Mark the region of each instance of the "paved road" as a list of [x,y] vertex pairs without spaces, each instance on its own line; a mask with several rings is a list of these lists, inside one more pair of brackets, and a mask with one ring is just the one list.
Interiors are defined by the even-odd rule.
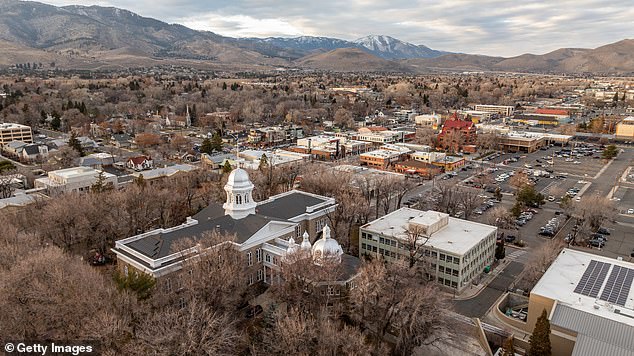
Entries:
[[509,264],[504,271],[497,276],[493,281],[475,297],[467,300],[462,300],[454,302],[455,311],[462,315],[469,317],[477,317],[482,318],[494,303],[508,288],[516,279],[523,270],[525,266],[521,263],[513,261]]

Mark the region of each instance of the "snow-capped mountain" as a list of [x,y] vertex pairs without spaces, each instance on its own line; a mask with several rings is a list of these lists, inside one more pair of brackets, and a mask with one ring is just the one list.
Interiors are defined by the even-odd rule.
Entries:
[[303,36],[291,38],[278,37],[258,38],[250,38],[245,40],[261,49],[264,46],[282,49],[290,51],[297,56],[302,55],[306,55],[318,50],[328,51],[341,48],[358,48],[384,59],[434,58],[449,52],[435,51],[423,45],[415,45],[410,43],[404,42],[389,36],[377,35],[371,35],[354,41],[348,41],[334,38],[324,37]]
[[276,46],[286,48],[291,47],[295,49],[309,51],[318,50],[316,49],[330,50],[349,47],[355,47],[355,44],[351,42],[334,38],[306,36],[301,36],[293,38],[274,37],[270,37],[259,40]]
[[385,59],[398,59],[421,58],[431,58],[440,56],[449,53],[431,49],[423,45],[416,45],[396,39],[392,37],[383,35],[370,35],[356,40],[355,39],[354,43],[366,49],[368,52]]

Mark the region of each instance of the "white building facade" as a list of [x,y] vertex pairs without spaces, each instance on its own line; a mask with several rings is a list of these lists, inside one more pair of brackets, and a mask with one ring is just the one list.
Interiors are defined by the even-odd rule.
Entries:
[[425,264],[427,277],[450,289],[460,292],[466,288],[480,276],[485,269],[493,263],[497,236],[497,227],[451,217],[447,214],[434,211],[424,211],[408,208],[402,208],[360,227],[359,250],[361,255],[381,255],[389,262],[399,262],[406,263],[409,258],[408,238],[414,230],[419,234],[417,244],[423,245],[421,258],[421,262]]

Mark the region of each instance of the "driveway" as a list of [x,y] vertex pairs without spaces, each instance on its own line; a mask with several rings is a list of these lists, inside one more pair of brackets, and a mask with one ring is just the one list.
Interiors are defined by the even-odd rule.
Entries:
[[457,313],[469,317],[475,317],[482,318],[494,303],[508,288],[516,279],[523,270],[525,266],[521,263],[513,261],[496,278],[475,297],[467,300],[454,301],[454,308]]

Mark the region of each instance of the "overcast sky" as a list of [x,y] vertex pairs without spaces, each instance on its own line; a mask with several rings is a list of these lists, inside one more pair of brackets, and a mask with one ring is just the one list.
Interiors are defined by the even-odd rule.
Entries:
[[194,29],[211,31],[225,36],[240,37],[296,36],[303,35],[333,37],[352,40],[371,34],[383,34],[416,44],[423,44],[435,49],[458,52],[505,56],[511,56],[527,53],[541,54],[563,47],[580,47],[593,48],[627,38],[634,38],[634,3],[630,0],[595,1],[591,0],[508,1],[492,0],[390,0],[384,1],[362,0],[320,0],[316,1],[286,0],[227,0],[223,1],[187,0],[100,0],[88,1],[66,0],[43,0],[52,5],[66,5],[70,4],[115,6],[170,23],[179,23]]

